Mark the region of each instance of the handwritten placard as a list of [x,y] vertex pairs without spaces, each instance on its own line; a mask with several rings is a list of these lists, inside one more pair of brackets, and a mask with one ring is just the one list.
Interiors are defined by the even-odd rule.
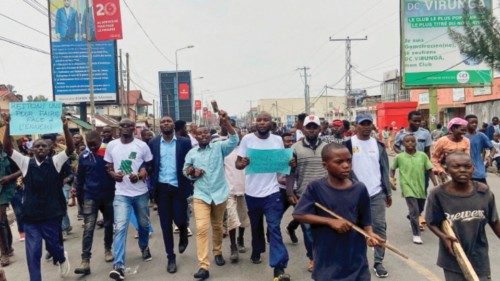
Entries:
[[11,121],[10,122],[10,135],[17,135],[41,134],[62,132],[62,121],[61,123],[62,106],[62,102],[11,102],[9,105]]
[[289,162],[292,158],[293,150],[288,148],[289,149],[271,149],[267,150],[253,149],[249,148],[247,151],[247,156],[250,160],[248,165],[245,170],[245,174],[269,173],[273,173],[290,174],[290,169]]

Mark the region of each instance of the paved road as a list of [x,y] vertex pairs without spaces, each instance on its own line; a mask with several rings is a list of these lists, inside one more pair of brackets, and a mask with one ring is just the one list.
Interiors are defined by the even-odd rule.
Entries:
[[[142,262],[140,254],[133,231],[129,231],[129,238],[127,242],[127,266],[133,269],[137,269],[137,273],[128,275],[127,280],[145,280],[150,281],[175,279],[180,281],[193,279],[192,275],[197,269],[194,237],[190,237],[190,244],[185,253],[177,256],[178,272],[174,275],[168,274],[165,269],[166,259],[160,231],[158,216],[153,211],[152,220],[155,231],[150,241],[153,258],[152,262]],[[422,236],[424,245],[414,245],[411,241],[411,232],[409,224],[406,218],[406,206],[404,201],[397,193],[394,197],[394,204],[388,211],[388,231],[389,241],[419,264],[428,269],[440,279],[443,279],[442,271],[435,265],[437,253],[437,239],[429,230],[425,231]],[[263,256],[263,264],[255,265],[250,262],[248,253],[240,255],[241,261],[237,264],[227,264],[223,267],[219,267],[213,264],[210,270],[211,280],[271,280],[272,271],[267,265],[267,256]],[[96,230],[93,254],[91,262],[92,275],[81,277],[73,274],[64,280],[87,280],[97,281],[107,280],[111,264],[104,262],[103,248],[103,230]],[[387,252],[385,264],[391,275],[385,280],[396,280],[415,281],[428,280],[417,269],[410,267],[405,261]],[[310,280],[310,275],[306,270],[306,258],[303,244],[293,245],[285,233],[284,239],[290,255],[290,261],[288,271],[291,275],[293,280]],[[24,243],[17,241],[18,235],[14,234],[15,240],[14,245],[15,251],[14,262],[5,269],[8,280],[28,280]],[[65,243],[65,247],[68,252],[72,269],[80,263],[81,237],[82,233],[81,222],[76,220],[76,208],[69,208],[72,221],[74,232]],[[493,280],[500,280],[500,242],[488,227],[488,232],[490,244],[490,256]],[[58,274],[58,268],[50,263],[42,262],[43,280],[60,280]],[[500,195],[500,176],[489,174],[488,180],[494,192]],[[229,240],[225,238],[223,248],[225,256],[229,257]],[[285,215],[285,221],[290,220],[290,209]],[[372,251],[368,250],[369,261],[372,262]],[[249,230],[245,242],[250,244]],[[378,278],[373,276],[374,281]]]

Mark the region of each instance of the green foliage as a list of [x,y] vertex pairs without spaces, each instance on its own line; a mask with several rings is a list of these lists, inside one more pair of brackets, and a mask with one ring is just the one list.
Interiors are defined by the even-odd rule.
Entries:
[[463,34],[449,28],[448,31],[450,37],[459,47],[460,51],[469,58],[479,61],[483,61],[495,70],[500,71],[500,25],[496,18],[493,15],[491,10],[487,8],[478,0],[474,0],[475,7],[471,10],[473,15],[466,4],[464,8],[463,15],[464,32]]

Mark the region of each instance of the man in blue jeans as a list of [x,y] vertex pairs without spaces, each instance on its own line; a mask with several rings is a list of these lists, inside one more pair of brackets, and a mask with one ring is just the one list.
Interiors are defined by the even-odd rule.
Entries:
[[142,255],[143,261],[150,261],[152,257],[148,246],[149,240],[148,225],[150,224],[148,211],[149,195],[147,185],[145,181],[147,176],[146,167],[152,161],[153,157],[147,144],[139,139],[134,138],[135,122],[129,119],[122,119],[119,124],[120,128],[120,138],[109,142],[106,148],[104,159],[107,163],[108,173],[116,182],[115,188],[116,188],[113,205],[114,211],[114,222],[113,255],[114,258],[113,269],[108,276],[115,280],[124,280],[126,238],[129,220],[131,211],[133,211],[139,223],[139,238],[138,242]]
[[[356,118],[356,134],[347,141],[344,144],[352,154],[352,169],[355,179],[364,183],[369,193],[373,232],[378,235],[383,239],[386,239],[386,209],[392,205],[391,190],[389,180],[389,163],[387,154],[384,145],[376,139],[370,136],[373,124],[373,119],[371,115],[366,113],[359,113]],[[384,278],[388,276],[388,272],[382,264],[386,250],[382,247],[375,247],[374,256],[374,264],[373,269],[377,277]]]
[[[269,265],[274,268],[274,280],[281,281],[286,281],[290,280],[290,276],[284,271],[287,266],[289,258],[287,250],[283,242],[280,227],[284,207],[279,189],[280,189],[276,173],[263,173],[257,174],[246,175],[245,196],[251,225],[252,237],[252,251],[251,258],[252,262],[256,264],[261,263],[261,254],[265,252],[266,246],[264,234],[261,228],[261,221],[265,215],[268,230],[270,249]],[[282,138],[276,135],[270,134],[272,117],[267,112],[261,112],[256,119],[256,132],[244,136],[241,142],[237,153],[236,168],[242,170],[251,162],[247,155],[247,149],[284,149]]]

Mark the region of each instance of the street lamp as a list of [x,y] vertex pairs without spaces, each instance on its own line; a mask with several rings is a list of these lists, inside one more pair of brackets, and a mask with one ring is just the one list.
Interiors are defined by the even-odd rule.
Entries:
[[174,108],[175,116],[174,114],[175,120],[177,120],[179,119],[179,108],[178,89],[178,80],[179,82],[178,75],[178,52],[185,49],[189,49],[195,47],[192,45],[188,45],[188,46],[181,48],[177,49],[175,52],[175,62],[176,72],[175,70],[176,77],[174,85]]

